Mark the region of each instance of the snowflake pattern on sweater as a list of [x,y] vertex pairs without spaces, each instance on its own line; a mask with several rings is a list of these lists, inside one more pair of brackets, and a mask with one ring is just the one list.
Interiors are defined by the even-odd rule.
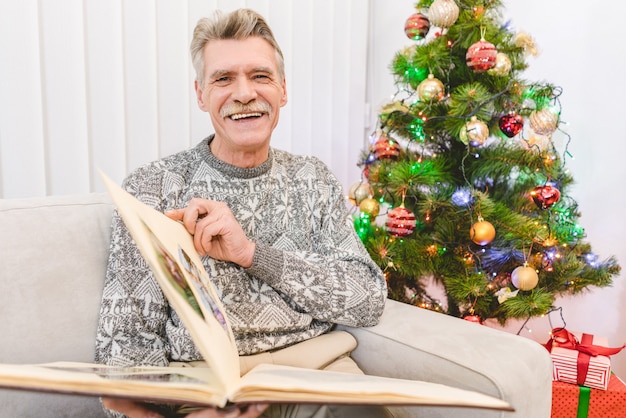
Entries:
[[[355,326],[370,326],[376,324],[382,312],[387,294],[386,283],[381,270],[371,259],[354,230],[341,188],[336,178],[320,160],[314,157],[298,156],[271,148],[268,160],[258,167],[246,169],[233,166],[218,160],[209,150],[210,137],[190,149],[140,167],[124,179],[123,188],[148,205],[162,212],[172,209],[185,207],[192,198],[204,198],[227,203],[248,237],[256,243],[253,265],[248,270],[235,264],[202,257],[203,264],[219,292],[234,332],[239,354],[251,354],[287,346],[327,332],[336,324]],[[191,361],[202,359],[188,332],[165,298],[119,216],[113,215],[110,250],[96,343],[96,361],[119,366],[138,365],[166,365],[171,361]]]

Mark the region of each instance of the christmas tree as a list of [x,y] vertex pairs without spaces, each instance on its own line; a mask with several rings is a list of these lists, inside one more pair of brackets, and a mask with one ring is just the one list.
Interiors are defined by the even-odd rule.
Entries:
[[[560,87],[552,84],[527,81],[521,78],[529,57],[537,52],[534,41],[527,33],[515,33],[501,17],[502,2],[497,0],[420,0],[404,26],[410,45],[396,54],[391,65],[398,89],[393,99],[380,110],[377,127],[361,157],[362,178],[351,187],[348,195],[355,207],[355,227],[373,259],[384,269],[391,298],[479,322],[492,317],[502,324],[513,318],[526,319],[551,312],[556,296],[579,293],[592,286],[608,287],[621,268],[613,256],[601,261],[585,240],[584,229],[576,222],[580,216],[575,200],[567,193],[574,180],[567,169],[569,135],[561,129]],[[432,296],[433,282],[441,295]]]

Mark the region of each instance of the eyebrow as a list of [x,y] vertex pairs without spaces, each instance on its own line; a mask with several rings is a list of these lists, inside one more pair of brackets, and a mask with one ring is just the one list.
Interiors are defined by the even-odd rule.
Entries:
[[[217,70],[210,74],[210,79],[214,79],[233,74],[236,71],[228,70]],[[269,67],[255,67],[257,68],[252,69],[251,73],[261,73],[274,74],[274,71]]]

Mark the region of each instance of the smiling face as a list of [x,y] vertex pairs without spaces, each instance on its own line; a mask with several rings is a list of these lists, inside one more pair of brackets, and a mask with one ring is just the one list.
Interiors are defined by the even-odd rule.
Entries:
[[285,80],[280,77],[275,51],[269,43],[260,37],[250,37],[243,40],[211,40],[204,46],[203,55],[205,64],[203,85],[196,84],[196,93],[199,107],[210,114],[215,131],[215,137],[211,144],[211,150],[216,157],[228,163],[241,167],[254,167],[267,160],[271,134],[278,122],[280,109],[287,101]]

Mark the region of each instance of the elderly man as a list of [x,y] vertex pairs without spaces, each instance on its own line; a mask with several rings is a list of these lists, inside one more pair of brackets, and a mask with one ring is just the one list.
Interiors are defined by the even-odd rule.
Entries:
[[[195,245],[209,271],[227,311],[241,356],[280,350],[297,350],[298,343],[311,340],[332,330],[334,325],[369,326],[376,324],[383,310],[386,297],[386,284],[381,271],[369,257],[354,231],[339,183],[326,166],[316,158],[293,155],[270,147],[271,135],[278,122],[280,110],[287,102],[283,57],[271,30],[263,18],[251,10],[243,9],[197,22],[191,46],[191,54],[196,73],[195,89],[199,107],[210,114],[215,133],[194,147],[138,168],[125,179],[124,188],[142,201],[182,222],[193,236]],[[96,360],[110,365],[166,365],[172,362],[198,363],[202,359],[183,324],[168,304],[119,217],[115,215],[112,227],[111,250],[101,309]],[[313,405],[275,405],[263,412],[267,405],[253,405],[246,408],[224,410],[206,409],[192,413],[193,417],[254,416],[298,416],[377,416],[385,412],[380,408],[332,407]],[[106,409],[135,417],[163,416],[150,405],[108,398],[102,401]],[[360,372],[346,353],[331,353],[320,347],[321,363],[340,366],[342,370]]]

